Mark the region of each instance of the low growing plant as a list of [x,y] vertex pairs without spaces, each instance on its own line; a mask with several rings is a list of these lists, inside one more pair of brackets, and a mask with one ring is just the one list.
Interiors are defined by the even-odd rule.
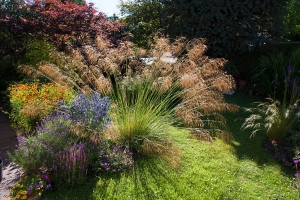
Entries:
[[112,173],[118,173],[132,169],[133,169],[134,166],[133,153],[129,151],[129,149],[120,145],[114,145],[108,143],[104,145],[104,147],[99,149],[99,156],[97,162],[97,166],[99,166],[99,171],[109,172]]
[[50,177],[49,175],[37,174],[32,174],[24,177],[19,181],[10,189],[10,193],[6,197],[6,198],[10,198],[14,200],[19,199],[26,199],[30,196],[34,197],[41,196],[42,192],[46,190],[48,190],[52,187],[50,183]]

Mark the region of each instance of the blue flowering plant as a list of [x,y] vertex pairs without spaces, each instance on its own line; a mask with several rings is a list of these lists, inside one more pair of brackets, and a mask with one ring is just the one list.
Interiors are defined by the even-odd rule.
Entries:
[[95,140],[101,139],[106,126],[110,123],[110,118],[108,117],[108,113],[110,109],[110,105],[111,101],[108,97],[102,97],[100,93],[94,91],[89,97],[83,94],[78,94],[72,101],[69,105],[64,105],[62,102],[59,109],[69,115],[71,120],[74,122],[74,127],[73,132],[80,136],[89,137]]

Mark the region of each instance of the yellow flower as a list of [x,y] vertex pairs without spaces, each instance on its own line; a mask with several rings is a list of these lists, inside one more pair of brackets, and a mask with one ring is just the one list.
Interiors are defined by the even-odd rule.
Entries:
[[27,199],[27,195],[25,195],[20,198],[22,199]]
[[18,194],[17,193],[16,198],[20,198],[20,195]]
[[21,186],[18,182],[16,185],[16,187],[20,187]]
[[4,196],[7,198],[9,198],[9,195]]
[[41,193],[37,194],[40,196],[41,196]]
[[14,198],[13,196],[12,200],[16,200],[15,196]]
[[27,193],[27,191],[23,190],[22,191],[21,189],[20,194],[26,195]]

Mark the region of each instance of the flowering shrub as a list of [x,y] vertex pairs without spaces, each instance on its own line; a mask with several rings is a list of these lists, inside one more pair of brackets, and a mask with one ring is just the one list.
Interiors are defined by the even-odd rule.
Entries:
[[56,153],[63,150],[67,147],[71,146],[78,138],[73,134],[71,134],[70,129],[72,122],[66,114],[60,113],[54,113],[42,119],[41,123],[36,128],[36,136],[30,136],[26,138],[22,137],[22,141],[20,140],[18,148],[13,155],[9,153],[10,158],[19,165],[25,170],[30,172],[39,169],[42,165],[46,165],[47,167],[51,167],[52,161],[54,159],[56,159]]
[[19,129],[20,129],[24,132],[29,132],[33,130],[35,125],[39,121],[45,116],[55,109],[55,107],[58,100],[63,100],[68,103],[74,98],[74,94],[69,88],[55,84],[51,83],[39,85],[35,83],[33,84],[20,84],[13,86],[8,89],[9,91],[10,102],[12,110],[9,114],[13,122],[13,127]]
[[76,125],[75,131],[77,135],[84,136],[89,136],[95,140],[99,139],[102,135],[105,126],[110,122],[110,118],[108,116],[108,112],[110,109],[110,99],[107,97],[103,97],[97,92],[95,92],[90,95],[89,99],[85,94],[79,94],[71,101],[70,105],[60,105],[60,109],[67,113]]
[[41,196],[42,191],[47,190],[51,188],[50,179],[50,175],[33,174],[34,175],[26,176],[16,183],[16,185],[10,189],[10,194],[5,197],[8,198],[12,198],[12,200],[19,199],[26,199],[30,196]]
[[82,134],[78,134],[79,131],[91,132],[92,131],[102,132],[109,121],[108,114],[110,101],[107,97],[101,98],[99,93],[94,93],[88,98],[80,93],[68,106],[61,101],[58,102],[58,107],[55,111],[43,118],[39,124],[35,128],[36,136],[23,137],[19,144],[18,148],[13,155],[9,153],[11,159],[22,167],[27,171],[34,171],[43,166],[54,171],[54,179],[59,183],[68,183],[72,185],[79,182],[83,182],[86,178],[89,166],[93,165],[93,162],[100,159],[99,164],[101,167],[104,162],[115,168],[118,171],[122,171],[133,164],[131,154],[127,149],[121,151],[119,147],[112,150],[110,146],[102,140],[100,145],[92,141],[87,137],[82,137]]
[[132,157],[133,153],[131,152],[126,148],[122,147],[119,145],[105,145],[104,148],[99,150],[99,159],[97,162],[100,171],[113,172],[120,172],[125,171],[131,169],[133,169],[134,165],[134,161]]

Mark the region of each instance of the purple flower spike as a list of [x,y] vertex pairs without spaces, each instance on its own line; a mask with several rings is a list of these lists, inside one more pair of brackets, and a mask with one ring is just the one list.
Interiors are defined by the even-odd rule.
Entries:
[[296,164],[296,166],[299,162],[300,161],[296,158],[295,160],[294,158],[294,164]]
[[300,173],[298,172],[294,175],[299,179],[300,179]]
[[297,187],[297,185],[294,181],[293,185],[296,189]]

